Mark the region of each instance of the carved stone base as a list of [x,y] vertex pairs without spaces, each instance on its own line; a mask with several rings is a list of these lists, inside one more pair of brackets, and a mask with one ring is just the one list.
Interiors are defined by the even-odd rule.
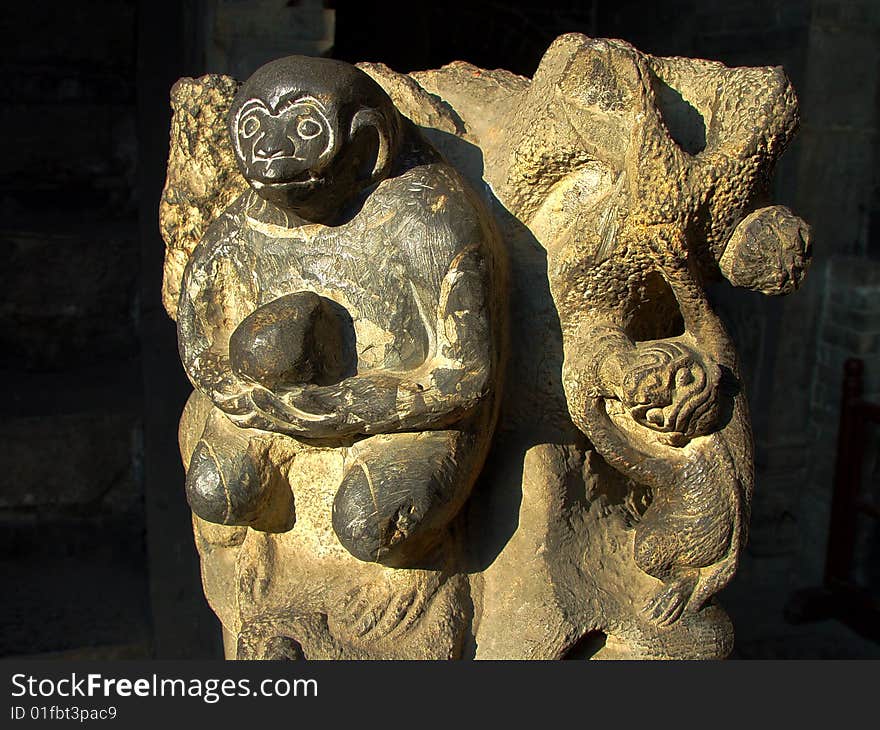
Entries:
[[[751,430],[734,347],[704,294],[707,282],[720,278],[768,294],[786,294],[798,287],[810,260],[810,233],[806,224],[782,206],[762,207],[772,169],[798,125],[796,98],[781,69],[728,68],[708,61],[651,57],[622,42],[567,34],[553,43],[532,80],[459,62],[439,70],[400,75],[379,64],[361,65],[402,114],[399,130],[379,100],[358,102],[376,113],[336,130],[360,146],[351,164],[375,173],[357,197],[340,197],[333,212],[270,196],[253,182],[264,128],[246,117],[257,106],[262,125],[288,124],[278,70],[270,93],[251,80],[233,103],[238,83],[224,76],[180,80],[173,93],[172,149],[161,215],[167,245],[165,306],[179,321],[183,361],[197,389],[184,411],[179,437],[188,480],[206,596],[222,623],[229,658],[403,658],[408,659],[723,658],[732,650],[733,627],[713,597],[732,578],[746,538],[753,479]],[[244,375],[226,363],[234,328],[251,314],[300,290],[311,291],[350,313],[357,362],[352,372],[314,385],[265,383],[261,373],[292,372],[260,358]],[[222,453],[217,463],[246,465],[219,471],[227,499],[213,512],[196,505],[204,483],[191,475],[207,444]],[[382,321],[371,315],[366,295],[415,304]],[[311,93],[332,127],[336,118],[329,83]],[[320,268],[308,269],[311,242],[330,241]],[[396,415],[386,418],[383,391],[393,377]],[[367,502],[345,501],[355,473]],[[358,134],[359,124],[377,125],[378,144]],[[319,158],[298,180],[325,168]],[[228,110],[234,149],[222,125]],[[383,244],[361,255],[376,234]],[[305,138],[319,127],[297,126]],[[381,251],[407,252],[381,260]]]

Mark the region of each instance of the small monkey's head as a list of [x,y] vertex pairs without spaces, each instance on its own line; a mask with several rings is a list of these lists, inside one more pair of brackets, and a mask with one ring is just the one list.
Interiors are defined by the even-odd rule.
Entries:
[[233,102],[229,117],[230,134],[239,168],[252,188],[265,200],[314,222],[323,222],[334,217],[359,192],[385,178],[390,172],[400,145],[402,119],[387,94],[365,73],[346,63],[329,59],[291,56],[268,63],[259,69],[242,85]]

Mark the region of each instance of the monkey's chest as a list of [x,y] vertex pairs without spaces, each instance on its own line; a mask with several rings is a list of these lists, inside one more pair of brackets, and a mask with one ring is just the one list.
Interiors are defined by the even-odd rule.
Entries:
[[297,238],[264,238],[260,243],[255,274],[259,282],[260,306],[285,295],[301,291],[311,291],[336,303],[341,309],[340,316],[350,317],[355,336],[359,370],[387,367],[410,367],[423,361],[427,354],[429,338],[433,332],[432,316],[436,314],[436,296],[426,290],[422,282],[414,280],[405,262],[401,260],[393,246],[383,246],[369,240],[353,241],[341,236],[318,236]]

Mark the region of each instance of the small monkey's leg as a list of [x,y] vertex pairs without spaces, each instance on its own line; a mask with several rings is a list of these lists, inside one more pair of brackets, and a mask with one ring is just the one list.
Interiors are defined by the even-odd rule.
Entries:
[[667,514],[660,517],[656,513],[652,514],[650,508],[636,528],[634,557],[637,565],[644,572],[660,580],[663,584],[659,591],[644,604],[643,611],[651,621],[661,626],[670,625],[680,618],[689,600],[698,579],[699,571],[682,565],[684,548],[680,540],[681,525],[676,526],[676,520]]
[[333,504],[333,527],[341,543],[353,555],[362,560],[398,567],[411,565],[429,549],[465,501],[475,477],[476,438],[471,434],[459,431],[436,431],[378,436],[366,440],[355,446],[355,461],[348,469]]
[[717,485],[711,480],[695,480],[693,484],[683,478],[682,483],[671,485],[667,491],[658,496],[645,513],[635,530],[634,556],[637,566],[646,573],[662,581],[663,587],[644,605],[644,611],[651,620],[663,627],[678,620],[689,603],[700,578],[700,569],[722,560],[730,551],[732,526],[734,517],[727,508],[722,485]]
[[267,445],[263,440],[254,437],[252,432],[235,426],[219,410],[214,409],[208,419],[201,437],[193,451],[186,477],[187,499],[194,513],[204,520],[217,524],[249,526],[270,531],[288,529],[292,524],[292,511],[287,484],[280,484],[280,474],[268,464]]

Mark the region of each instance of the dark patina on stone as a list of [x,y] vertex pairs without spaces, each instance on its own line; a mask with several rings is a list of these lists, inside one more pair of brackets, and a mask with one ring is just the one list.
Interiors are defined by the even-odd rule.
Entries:
[[353,66],[325,59],[290,57],[267,64],[241,86],[229,110],[228,125],[236,162],[249,187],[209,226],[190,259],[177,308],[181,356],[193,384],[217,409],[207,422],[190,459],[187,480],[190,505],[201,519],[221,524],[255,527],[291,522],[270,509],[287,507],[263,464],[267,450],[292,439],[352,450],[333,507],[333,528],[342,546],[359,560],[410,566],[432,549],[466,499],[488,446],[495,416],[494,382],[498,367],[499,307],[494,283],[497,253],[492,220],[456,171],[446,164],[371,78]]

